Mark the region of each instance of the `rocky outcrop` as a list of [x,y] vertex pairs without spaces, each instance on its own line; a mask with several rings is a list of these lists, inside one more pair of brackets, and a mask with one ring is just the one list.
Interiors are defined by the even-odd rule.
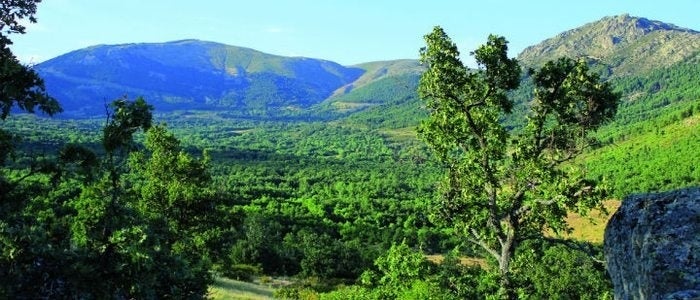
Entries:
[[614,285],[616,299],[700,299],[700,188],[692,188],[663,193],[628,196],[606,226],[604,244],[607,268]]

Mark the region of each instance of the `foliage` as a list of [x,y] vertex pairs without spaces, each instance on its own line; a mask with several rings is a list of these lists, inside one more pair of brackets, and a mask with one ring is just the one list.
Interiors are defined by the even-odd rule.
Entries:
[[321,299],[478,299],[496,291],[497,285],[495,278],[479,267],[470,267],[462,265],[459,260],[460,253],[452,252],[444,261],[437,265],[427,260],[423,254],[413,250],[404,243],[391,246],[387,252],[375,260],[376,269],[367,271],[360,277],[358,285],[340,287],[336,290],[329,293],[321,294]]
[[[203,297],[210,282],[211,253],[216,252],[212,242],[221,237],[216,210],[217,198],[208,187],[211,182],[205,161],[195,159],[181,150],[178,140],[161,125],[151,127],[151,108],[141,99],[134,101],[119,99],[112,107],[116,110],[103,130],[105,159],[100,162],[96,154],[81,146],[69,144],[57,154],[57,159],[46,158],[38,164],[33,162],[26,171],[21,169],[10,172],[9,180],[14,180],[13,189],[3,193],[4,212],[0,217],[0,239],[3,243],[0,293],[7,296],[101,298]],[[140,151],[134,142],[134,135],[139,128],[147,129],[145,147]]]
[[431,117],[420,126],[421,135],[444,165],[447,173],[441,187],[441,196],[436,205],[438,219],[454,224],[456,232],[466,241],[478,245],[497,261],[501,280],[501,296],[514,297],[510,279],[510,263],[519,243],[527,239],[540,238],[545,228],[561,231],[567,229],[564,219],[568,210],[584,212],[599,205],[603,195],[594,182],[584,179],[573,165],[564,163],[581,153],[594,142],[589,133],[614,116],[619,96],[613,93],[609,85],[599,82],[598,76],[589,73],[586,63],[563,58],[546,64],[538,71],[530,70],[535,84],[535,97],[524,130],[519,134],[510,134],[499,121],[502,115],[510,113],[514,105],[505,93],[519,86],[520,69],[516,60],[507,57],[507,41],[502,37],[490,36],[487,43],[473,52],[480,69],[472,72],[462,65],[457,48],[441,28],[437,27],[425,37],[427,46],[421,50],[421,61],[429,67],[420,80],[419,93],[427,102]]
[[[593,246],[580,242],[567,242],[576,244],[572,246],[562,243],[556,243],[545,241],[529,241],[519,249],[513,263],[514,279],[519,287],[517,292],[520,299],[612,299],[612,284],[607,274],[604,264],[595,258],[603,258],[601,246]],[[597,257],[591,257],[592,253]]]
[[[594,109],[581,98],[610,92],[582,63],[561,59],[527,75],[518,93],[511,90],[521,78],[513,60],[504,55],[506,40],[495,36],[475,54],[482,64],[479,70],[464,69],[446,35],[445,50],[437,53],[449,62],[431,85],[448,78],[444,96],[455,96],[461,101],[481,93],[487,97],[466,105],[485,142],[487,153],[495,158],[489,168],[483,168],[478,153],[460,150],[458,143],[480,148],[479,136],[467,134],[472,129],[459,101],[453,101],[445,111],[428,104],[428,112],[414,90],[418,77],[414,60],[400,64],[398,72],[387,62],[377,62],[357,81],[313,112],[297,111],[295,106],[325,98],[339,83],[359,76],[359,69],[320,64],[313,74],[338,73],[323,80],[292,89],[298,80],[252,71],[268,69],[291,76],[281,57],[269,60],[249,56],[251,70],[238,69],[228,55],[249,55],[234,49],[211,58],[226,72],[245,72],[261,81],[248,87],[249,94],[226,94],[221,101],[203,99],[206,105],[244,107],[249,111],[177,111],[151,116],[153,108],[142,99],[113,102],[106,124],[103,119],[49,119],[13,113],[0,131],[0,298],[26,297],[87,298],[203,297],[212,274],[244,279],[259,275],[296,275],[300,283],[278,291],[278,296],[318,299],[474,299],[496,294],[503,277],[497,273],[460,264],[464,256],[484,255],[479,247],[498,248],[498,239],[515,231],[511,268],[513,293],[525,297],[598,298],[610,289],[600,265],[567,247],[523,240],[538,237],[544,228],[566,230],[561,220],[569,208],[583,211],[597,204],[599,190],[588,179],[607,179],[616,195],[644,189],[669,188],[698,182],[693,162],[698,108],[694,99],[697,62],[687,62],[639,76],[614,78],[610,83],[628,97],[614,122],[594,135],[603,142],[594,144],[587,132],[599,126],[597,119],[607,119],[615,109],[607,102]],[[441,160],[436,163],[416,137],[413,127],[429,113],[444,116],[431,125],[452,130],[454,137],[442,136],[450,145],[437,149]],[[488,206],[477,200],[495,189],[498,220],[489,222],[489,211],[469,217],[449,214]],[[34,101],[32,96],[8,102],[21,110],[57,113],[57,103]],[[216,81],[208,74],[191,78],[177,89],[192,91]],[[460,200],[430,202],[445,166],[451,176],[438,190]],[[464,252],[452,252],[440,265],[426,261],[422,253],[443,253],[459,245]],[[494,228],[501,224],[501,233],[478,232],[474,237],[467,228]],[[146,80],[147,73],[117,72],[111,75]],[[577,160],[568,160],[589,146],[599,147]],[[285,108],[279,111],[266,111],[260,101]],[[508,216],[521,216],[513,230],[508,229]],[[39,80],[32,88],[17,91],[44,93]],[[189,99],[167,98],[170,109]],[[577,168],[584,162],[591,169],[586,178]],[[468,237],[483,245],[461,245]],[[203,57],[187,57],[187,63],[197,63]],[[422,129],[423,138],[430,138],[428,126]],[[522,201],[512,202],[523,188]],[[429,217],[436,208],[445,214]],[[280,114],[263,118],[250,114]],[[156,117],[170,125],[156,125]],[[21,14],[32,17],[32,8]]]
[[645,122],[648,127],[641,133],[637,133],[625,139],[613,143],[608,146],[593,150],[580,159],[587,164],[590,178],[606,178],[614,196],[618,198],[634,193],[670,190],[700,185],[700,170],[695,163],[698,159],[697,146],[700,141],[700,114],[694,113],[685,118],[680,118],[680,115],[673,116],[668,125],[662,125],[667,122]]
[[26,29],[22,21],[26,19],[31,23],[36,23],[35,17],[37,5],[41,0],[31,0],[13,1],[3,0],[0,13],[0,119],[5,120],[14,105],[27,112],[33,112],[36,106],[41,111],[50,115],[62,111],[57,101],[46,93],[43,80],[39,77],[35,71],[21,64],[8,47],[12,44],[9,34],[24,34]]

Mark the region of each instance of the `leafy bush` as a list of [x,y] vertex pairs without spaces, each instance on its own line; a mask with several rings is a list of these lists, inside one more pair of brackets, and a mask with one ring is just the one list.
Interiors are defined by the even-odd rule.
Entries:
[[227,268],[220,270],[222,274],[226,277],[237,280],[249,282],[256,276],[260,275],[262,271],[260,267],[252,265],[244,264],[236,264]]
[[[578,243],[567,241],[570,245],[557,244],[546,242],[529,242],[521,246],[514,261],[515,279],[520,299],[612,299],[612,284],[602,263],[594,259],[590,254],[602,256],[602,248],[583,243]],[[585,249],[586,251],[578,250],[578,248]]]

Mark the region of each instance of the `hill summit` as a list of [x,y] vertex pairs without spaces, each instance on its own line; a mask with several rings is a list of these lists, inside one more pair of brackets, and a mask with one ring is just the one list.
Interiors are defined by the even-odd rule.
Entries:
[[521,62],[528,66],[536,67],[551,59],[564,56],[585,58],[608,67],[610,75],[618,76],[631,75],[669,66],[690,59],[697,59],[699,55],[700,43],[700,32],[670,24],[625,14],[616,16],[611,16],[562,33],[533,46],[526,48],[518,57]]
[[299,57],[285,57],[267,54],[252,49],[196,40],[173,41],[175,42],[113,45],[99,45],[71,52],[38,65],[36,69],[46,81],[48,91],[61,102],[67,112],[87,114],[103,111],[103,103],[126,94],[131,97],[144,96],[159,109],[203,109],[222,108],[261,112],[309,107],[329,97],[338,87],[351,83],[365,72],[361,68],[345,67],[331,61]]
[[[398,117],[412,115],[409,111],[419,110],[420,105],[415,91],[423,68],[416,60],[399,60],[365,63],[346,67],[328,60],[299,57],[286,57],[267,54],[252,49],[196,40],[184,40],[175,42],[113,45],[100,45],[74,51],[37,65],[36,69],[45,80],[48,92],[59,100],[65,110],[64,116],[91,116],[104,114],[104,104],[124,95],[131,97],[144,96],[158,111],[203,109],[222,111],[230,115],[258,117],[281,116],[310,116],[326,118],[372,110],[372,114],[384,114],[395,106],[403,106],[395,110]],[[649,73],[680,65],[696,65],[700,63],[700,32],[661,22],[627,15],[608,17],[565,32],[525,49],[517,58],[526,67],[537,68],[547,61],[564,56],[587,59],[606,78],[648,77]],[[625,92],[641,93],[637,90]]]

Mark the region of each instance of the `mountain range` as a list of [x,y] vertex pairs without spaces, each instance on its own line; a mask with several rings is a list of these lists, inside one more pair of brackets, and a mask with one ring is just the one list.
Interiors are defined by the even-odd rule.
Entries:
[[[105,103],[126,95],[131,99],[142,96],[162,114],[161,119],[183,121],[180,126],[196,126],[210,122],[226,122],[235,134],[241,120],[250,125],[259,120],[282,120],[284,129],[289,121],[302,120],[324,121],[323,126],[344,126],[354,129],[366,128],[402,148],[416,142],[415,127],[428,114],[415,91],[424,68],[415,59],[371,62],[348,66],[321,59],[276,56],[245,48],[195,40],[155,44],[100,45],[74,51],[34,66],[45,81],[48,92],[60,101],[65,111],[59,118],[105,117]],[[565,56],[587,61],[592,70],[609,82],[623,97],[615,119],[595,133],[601,143],[582,157],[591,178],[606,179],[617,197],[637,192],[665,190],[700,185],[699,153],[700,132],[700,32],[645,18],[621,15],[604,18],[564,32],[525,49],[517,57],[524,70],[539,67],[547,61]],[[532,82],[523,71],[521,87],[510,94],[515,103],[514,113],[503,118],[504,125],[516,131],[522,124],[532,96]],[[218,124],[213,130],[219,131],[225,126]],[[463,53],[473,49],[462,49]]]
[[[267,54],[252,49],[196,40],[183,40],[168,43],[100,45],[74,51],[39,64],[34,68],[45,80],[48,92],[61,102],[67,117],[94,116],[104,114],[104,104],[125,95],[131,98],[142,96],[160,112],[176,110],[210,110],[223,111],[235,116],[251,116],[258,117],[303,115],[312,116],[336,116],[380,109],[392,109],[385,106],[407,105],[418,108],[415,92],[422,69],[417,60],[400,60],[366,63],[350,66],[344,66],[327,60],[298,57],[285,57]],[[565,32],[526,49],[517,56],[524,68],[536,67],[553,58],[564,56],[586,59],[603,77],[613,81],[634,78],[645,78],[649,74],[678,66],[697,65],[700,60],[700,32],[657,21],[626,15],[605,18]],[[637,89],[633,87],[622,92],[628,102],[647,87],[642,84]],[[647,88],[656,93],[666,87]]]
[[[88,116],[104,112],[104,104],[123,96],[134,97],[143,96],[160,111],[203,109],[225,110],[239,115],[288,115],[327,101],[331,108],[346,110],[347,105],[356,109],[368,105],[353,100],[352,94],[367,88],[372,88],[373,83],[388,78],[410,74],[418,78],[421,69],[417,61],[405,60],[366,63],[354,66],[344,66],[325,60],[300,57],[284,57],[264,53],[251,49],[197,40],[185,40],[172,42],[144,44],[100,45],[74,51],[39,64],[34,68],[45,80],[48,92],[62,103],[66,116]],[[381,102],[383,99],[368,99],[367,102]],[[343,99],[354,103],[345,105]]]
[[625,14],[605,18],[562,33],[554,37],[524,49],[518,58],[523,64],[530,66],[541,66],[545,61],[564,56],[586,58],[591,62],[607,68],[608,75],[621,76],[629,76],[671,66],[693,58],[697,59],[700,54],[700,32],[661,22],[638,17],[634,17]]

